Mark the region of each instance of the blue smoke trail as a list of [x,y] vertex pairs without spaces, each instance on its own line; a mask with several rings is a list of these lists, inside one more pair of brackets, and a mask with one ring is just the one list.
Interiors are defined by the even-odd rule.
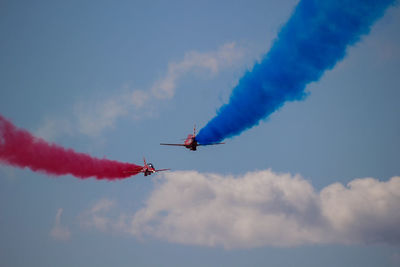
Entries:
[[306,95],[304,91],[307,84],[319,80],[325,71],[333,68],[338,61],[344,58],[347,47],[359,41],[361,35],[368,33],[373,22],[382,16],[387,8],[395,2],[395,0],[301,0],[288,22],[283,27],[269,52],[265,55],[260,63],[255,64],[252,71],[247,72],[240,80],[238,84],[233,90],[228,104],[223,105],[212,120],[198,133],[197,140],[200,144],[210,144],[239,134],[243,131],[257,125],[261,119],[265,118],[278,109],[287,101],[291,101],[304,99]]

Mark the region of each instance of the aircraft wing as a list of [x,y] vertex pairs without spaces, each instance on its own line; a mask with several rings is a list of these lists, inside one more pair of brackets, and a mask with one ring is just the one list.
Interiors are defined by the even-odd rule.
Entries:
[[170,144],[164,143],[160,143],[160,145],[164,145],[175,146],[186,146],[183,144]]
[[170,170],[172,169],[160,169],[158,170],[155,171],[157,172]]
[[204,144],[198,144],[198,146],[203,146],[214,145],[225,144],[223,141],[222,143],[218,143]]

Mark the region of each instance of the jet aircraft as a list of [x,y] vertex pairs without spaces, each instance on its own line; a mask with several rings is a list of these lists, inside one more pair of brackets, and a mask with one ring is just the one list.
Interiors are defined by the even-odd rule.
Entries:
[[203,144],[199,144],[196,139],[196,128],[194,125],[193,134],[189,134],[183,144],[176,144],[164,143],[160,143],[160,145],[175,146],[182,146],[192,151],[196,151],[198,146],[216,145],[221,144],[226,144],[224,143],[219,143]]
[[147,163],[145,159],[146,158],[143,158],[144,162],[144,165],[141,170],[135,171],[123,171],[126,173],[138,174],[139,173],[144,173],[144,176],[147,176],[157,172],[171,170],[169,169],[162,169],[156,170],[153,164],[151,163]]

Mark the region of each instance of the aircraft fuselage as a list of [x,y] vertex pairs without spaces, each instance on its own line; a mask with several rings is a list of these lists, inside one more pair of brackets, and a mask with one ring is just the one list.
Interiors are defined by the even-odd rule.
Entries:
[[190,133],[184,143],[185,147],[193,151],[196,151],[197,149],[198,144],[196,138],[195,140],[195,136],[191,134]]

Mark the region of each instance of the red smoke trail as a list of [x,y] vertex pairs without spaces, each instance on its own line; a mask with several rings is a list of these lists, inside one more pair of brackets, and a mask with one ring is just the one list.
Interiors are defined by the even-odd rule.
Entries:
[[96,177],[96,179],[104,179],[111,180],[127,178],[133,173],[124,173],[124,171],[138,171],[143,167],[133,164],[120,162],[104,159],[94,158],[87,154],[75,152],[71,149],[66,149],[55,144],[48,143],[42,139],[35,137],[27,131],[16,127],[9,121],[0,115],[0,163],[3,163],[22,168],[27,167],[34,171],[39,171],[54,175],[65,175],[69,174],[83,179],[91,177]]

